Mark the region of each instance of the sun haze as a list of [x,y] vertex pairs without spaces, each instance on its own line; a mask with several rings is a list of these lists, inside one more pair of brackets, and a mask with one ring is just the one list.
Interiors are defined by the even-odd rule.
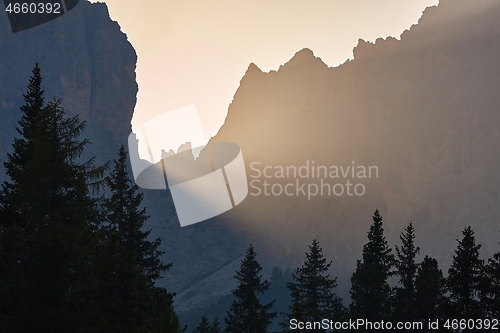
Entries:
[[[132,125],[134,129],[147,120],[166,112],[190,105],[195,104],[198,110],[206,139],[215,135],[224,122],[229,105],[249,64],[254,63],[263,71],[276,70],[302,48],[309,48],[329,66],[337,66],[352,57],[352,51],[360,38],[369,41],[390,36],[398,38],[402,32],[417,22],[425,8],[437,4],[439,0],[311,0],[261,0],[245,1],[223,0],[204,1],[198,0],[149,0],[143,1],[121,0],[106,0],[111,18],[118,22],[138,54],[137,77],[139,89]],[[175,149],[179,147],[164,147],[165,150]]]

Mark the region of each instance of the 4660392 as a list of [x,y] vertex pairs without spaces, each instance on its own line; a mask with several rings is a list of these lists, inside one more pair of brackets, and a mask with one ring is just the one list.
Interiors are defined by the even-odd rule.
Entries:
[[10,14],[14,13],[15,14],[37,14],[35,13],[44,14],[61,14],[61,4],[56,2],[54,3],[9,3],[6,8],[6,12]]
[[449,319],[444,323],[443,327],[449,329],[456,330],[460,329],[462,330],[466,329],[491,330],[500,330],[499,319]]

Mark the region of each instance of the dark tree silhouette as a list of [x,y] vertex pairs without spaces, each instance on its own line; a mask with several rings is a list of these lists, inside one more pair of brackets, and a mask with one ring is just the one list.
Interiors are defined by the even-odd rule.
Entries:
[[138,192],[138,185],[132,185],[127,170],[127,154],[123,145],[118,152],[118,160],[114,160],[114,168],[106,180],[111,196],[105,200],[105,223],[99,232],[100,242],[96,250],[94,268],[96,276],[96,282],[93,299],[100,311],[95,311],[97,326],[107,330],[124,331],[134,328],[140,331],[156,332],[160,327],[171,326],[170,332],[176,332],[180,330],[177,317],[173,309],[173,296],[164,289],[155,286],[155,281],[159,279],[164,272],[170,268],[172,264],[163,264],[159,257],[164,253],[158,250],[160,240],[151,241],[147,239],[151,231],[143,231],[143,226],[148,217],[142,205],[143,194]]
[[211,329],[211,325],[206,316],[204,315],[203,315],[198,326],[193,329],[192,332],[193,333],[212,333]]
[[[334,320],[340,320],[343,314],[342,300],[335,294],[334,290],[337,286],[336,278],[330,278],[328,271],[331,265],[324,257],[318,241],[315,238],[309,248],[309,253],[306,253],[306,261],[292,276],[293,282],[286,284],[291,292],[292,302],[290,308],[290,312],[287,316],[288,320],[295,319],[305,322],[321,321],[326,318]],[[311,332],[326,332],[320,328],[319,330],[311,330]]]
[[487,317],[496,318],[500,318],[500,251],[493,255],[493,258],[489,258],[485,270],[485,282],[484,282],[482,302],[485,306],[486,314]]
[[394,258],[389,247],[384,234],[382,219],[377,209],[373,216],[373,223],[368,234],[368,243],[364,245],[362,259],[357,261],[356,269],[351,278],[351,288],[350,292],[351,296],[350,315],[351,318],[364,318],[373,321],[378,321],[390,317],[390,308],[391,290],[387,280],[392,274],[392,268],[394,264]]
[[415,281],[415,318],[423,322],[427,322],[429,320],[433,321],[437,319],[442,319],[442,307],[445,301],[444,294],[445,279],[444,279],[442,271],[439,269],[437,260],[426,256],[421,263],[420,263]]
[[394,320],[403,321],[413,321],[415,318],[415,308],[416,304],[415,291],[415,280],[417,273],[418,265],[415,260],[420,248],[414,244],[415,234],[415,230],[411,222],[405,229],[404,233],[399,236],[402,243],[401,249],[396,246],[396,262],[395,260],[396,271],[395,275],[398,276],[400,286],[394,288],[394,297],[393,316]]
[[54,332],[75,331],[84,318],[83,289],[87,282],[88,270],[89,246],[92,234],[92,222],[97,216],[97,201],[92,196],[92,191],[101,185],[106,166],[94,167],[93,160],[78,162],[88,141],[78,139],[86,124],[76,117],[67,118],[59,100],[54,100],[43,106],[43,91],[40,86],[42,81],[39,68],[36,64],[28,88],[28,92],[24,95],[25,103],[21,108],[23,115],[19,123],[18,136],[13,143],[13,151],[8,157],[5,167],[10,180],[3,184],[0,199],[0,215],[2,227],[2,246],[6,255],[2,261],[5,265],[0,284],[2,299],[2,324],[6,331],[39,331]]
[[483,313],[479,298],[481,293],[482,277],[484,273],[484,261],[479,258],[479,251],[482,245],[476,243],[473,229],[469,226],[463,230],[463,236],[462,240],[458,240],[458,246],[453,257],[452,264],[448,271],[448,277],[446,281],[446,288],[449,293],[449,298],[450,304],[447,315],[450,318],[471,319],[484,318]]
[[219,318],[215,317],[212,322],[210,326],[210,333],[220,333],[222,332],[222,328],[220,326]]
[[246,256],[241,262],[241,266],[240,271],[237,271],[235,277],[239,283],[236,289],[232,291],[235,298],[229,310],[225,319],[226,328],[224,332],[229,333],[265,333],[272,319],[276,317],[276,313],[270,312],[273,306],[273,302],[264,305],[259,301],[259,296],[266,292],[269,288],[270,283],[266,280],[262,281],[262,275],[259,273],[263,270],[260,264],[256,259],[256,253],[251,244],[246,252]]

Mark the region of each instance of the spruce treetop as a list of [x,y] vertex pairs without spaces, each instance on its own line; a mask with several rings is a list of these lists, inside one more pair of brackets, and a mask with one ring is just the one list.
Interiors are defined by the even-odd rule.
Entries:
[[20,109],[24,113],[19,123],[21,127],[17,129],[18,133],[24,137],[28,138],[34,133],[30,133],[30,130],[37,114],[43,109],[44,105],[44,90],[41,89],[42,79],[38,63],[36,63],[29,81],[28,87],[28,91],[23,95],[25,103]]
[[458,245],[453,258],[452,264],[448,271],[448,277],[446,281],[446,285],[447,289],[450,294],[451,308],[452,313],[449,315],[461,316],[464,318],[480,318],[482,314],[482,307],[479,302],[484,271],[484,260],[480,259],[479,251],[482,245],[476,243],[473,229],[469,226],[462,231],[463,237],[460,241],[457,239]]
[[340,298],[336,296],[334,290],[337,286],[336,278],[331,278],[328,271],[333,261],[327,261],[318,242],[315,238],[309,247],[309,251],[306,255],[306,260],[302,266],[292,275],[293,281],[286,284],[291,293],[292,303],[289,309],[291,312],[285,315],[290,319],[297,319],[303,321],[317,321],[326,318],[339,318],[343,309]]
[[273,308],[274,301],[264,305],[260,301],[259,296],[269,289],[270,283],[266,280],[262,280],[261,272],[262,268],[260,264],[256,259],[256,252],[251,244],[246,252],[245,258],[241,262],[240,270],[236,272],[235,278],[238,282],[238,287],[231,292],[236,297],[227,313],[225,320],[226,327],[225,333],[265,333],[272,319],[276,317],[276,313],[269,311]]
[[379,212],[378,208],[373,215],[373,222],[368,233],[368,238],[369,242],[364,245],[363,252],[363,260],[369,265],[373,264],[382,265],[385,270],[389,271],[394,263],[394,256],[391,252],[393,251],[389,246],[385,236],[384,237],[383,219]]
[[363,246],[362,260],[357,260],[356,269],[351,278],[351,288],[350,293],[352,301],[350,307],[351,317],[358,318],[366,318],[372,320],[380,320],[380,318],[387,318],[390,313],[391,297],[391,289],[388,283],[388,278],[393,274],[392,267],[394,264],[394,257],[384,235],[384,231],[382,223],[382,217],[377,209],[373,216],[373,222],[368,233],[368,242]]

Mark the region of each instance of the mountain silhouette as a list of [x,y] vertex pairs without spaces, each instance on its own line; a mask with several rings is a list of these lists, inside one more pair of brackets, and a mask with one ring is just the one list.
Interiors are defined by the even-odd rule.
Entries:
[[[498,251],[500,204],[500,97],[498,90],[500,79],[500,5],[498,1],[471,2],[444,0],[437,6],[426,9],[418,24],[403,33],[400,40],[393,38],[379,39],[372,43],[361,40],[353,51],[354,59],[334,68],[327,67],[311,50],[303,49],[277,71],[263,72],[254,64],[250,65],[230,106],[225,123],[213,140],[233,142],[241,146],[249,177],[258,175],[250,166],[259,161],[261,171],[264,166],[302,166],[308,161],[327,166],[378,166],[378,178],[355,180],[365,184],[366,192],[363,196],[317,196],[309,200],[303,196],[249,195],[245,201],[223,217],[232,221],[228,227],[237,234],[243,234],[266,250],[261,250],[266,261],[293,266],[299,263],[311,239],[316,238],[323,244],[326,257],[333,260],[332,272],[341,277],[341,288],[349,288],[348,280],[361,253],[374,209],[379,208],[384,218],[386,232],[391,246],[399,245],[399,235],[411,220],[416,229],[416,240],[422,249],[422,256],[427,254],[436,257],[444,269],[448,267],[461,230],[469,224],[473,226],[485,257]],[[273,179],[267,181],[284,185],[296,179]],[[193,292],[192,288],[177,296],[182,299]],[[261,184],[267,178],[260,176]]]

